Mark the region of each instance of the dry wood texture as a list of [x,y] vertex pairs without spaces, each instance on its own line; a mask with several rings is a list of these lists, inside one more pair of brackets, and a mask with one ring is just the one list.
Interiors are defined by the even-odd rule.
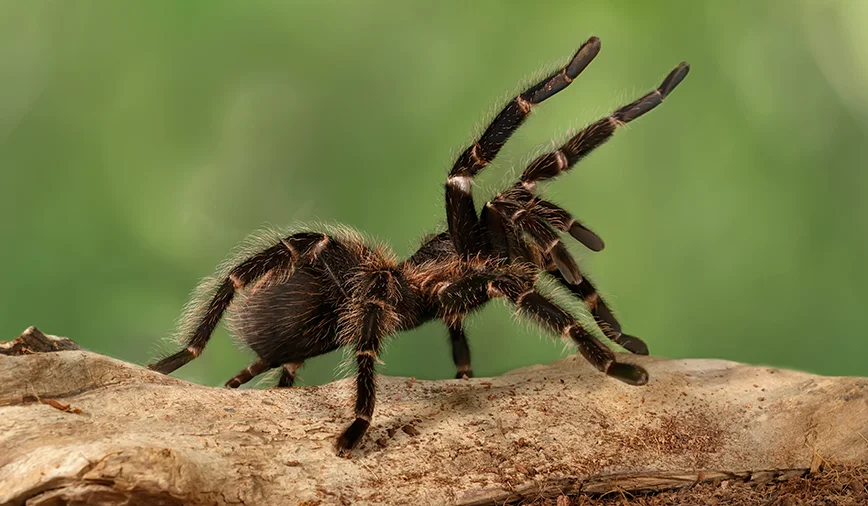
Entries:
[[210,388],[159,375],[142,367],[74,348],[74,343],[48,338],[32,327],[17,342],[0,347],[0,505],[108,504],[263,505],[298,504],[488,504],[574,492],[673,488],[713,479],[768,480],[800,474],[828,458],[840,462],[868,463],[868,378],[821,377],[803,373],[716,360],[669,360],[651,357],[623,357],[647,367],[652,379],[646,387],[632,387],[599,374],[580,358],[569,357],[550,365],[521,369],[496,378],[432,381],[382,376],[372,429],[349,460],[334,455],[333,440],[352,418],[353,380],[340,380],[325,386],[267,390]]

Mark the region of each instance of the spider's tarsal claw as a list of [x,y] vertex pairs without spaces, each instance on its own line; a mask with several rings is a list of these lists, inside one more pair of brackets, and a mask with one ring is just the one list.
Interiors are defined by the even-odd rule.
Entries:
[[650,111],[663,102],[663,94],[654,92],[639,101],[618,110],[612,115],[617,121],[623,124],[629,123]]
[[681,62],[664,80],[659,89],[662,96],[665,97],[674,90],[687,75],[690,69],[688,62]]
[[465,379],[465,380],[469,379],[473,377],[473,374],[472,370],[467,370],[463,371],[458,371],[455,377],[457,379]]
[[569,234],[574,238],[593,251],[598,252],[604,249],[605,244],[601,238],[595,233],[589,229],[575,222],[569,229]]
[[342,456],[348,454],[358,443],[367,430],[370,424],[370,422],[362,418],[356,418],[352,424],[342,433],[337,442],[337,453]]
[[195,355],[188,349],[184,349],[153,364],[146,366],[150,369],[163,374],[169,374],[186,364],[195,358]]
[[600,38],[592,36],[579,49],[565,69],[567,74],[571,79],[575,79],[590,63],[596,57],[600,50],[601,46]]
[[277,388],[291,388],[294,383],[294,376],[290,375],[285,371],[283,371],[280,377],[278,383],[274,386]]
[[667,76],[658,88],[630,104],[619,109],[613,113],[611,117],[616,123],[623,124],[629,123],[652,110],[662,103],[665,98],[670,94],[687,75],[690,67],[686,62],[682,62],[672,71]]
[[606,374],[631,385],[638,386],[644,385],[648,382],[649,376],[646,370],[639,366],[631,364],[617,362],[613,362],[607,369]]
[[618,338],[614,340],[617,344],[634,354],[643,355],[649,355],[649,350],[647,345],[644,341],[637,337],[625,334],[621,334]]

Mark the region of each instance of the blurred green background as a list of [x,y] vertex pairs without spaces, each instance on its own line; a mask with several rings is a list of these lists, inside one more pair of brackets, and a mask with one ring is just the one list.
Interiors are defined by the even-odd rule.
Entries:
[[[541,107],[479,180],[480,197],[504,186],[540,147],[651,89],[682,59],[691,62],[692,73],[663,106],[631,125],[545,193],[598,230],[608,247],[598,255],[574,248],[620,314],[626,330],[648,340],[653,353],[671,357],[711,357],[788,367],[834,375],[868,375],[868,291],[868,172],[866,168],[868,112],[868,2],[827,0],[630,2],[594,1],[528,2],[145,1],[0,1],[0,254],[4,283],[0,296],[0,339],[11,339],[29,325],[74,338],[89,349],[141,364],[175,348],[165,342],[190,291],[254,228],[318,220],[348,224],[391,244],[400,257],[412,253],[423,233],[443,228],[443,181],[454,156],[522,80],[565,59],[592,33],[602,38],[603,52],[574,85]],[[512,320],[506,306],[496,302],[473,317],[469,331],[476,375],[495,375],[519,366],[553,361],[564,354],[563,346]],[[450,379],[454,374],[445,329],[435,322],[393,340],[384,356],[385,374]],[[250,361],[221,328],[202,357],[177,372],[180,377],[217,386]],[[330,381],[341,354],[311,360],[301,374],[306,384]]]

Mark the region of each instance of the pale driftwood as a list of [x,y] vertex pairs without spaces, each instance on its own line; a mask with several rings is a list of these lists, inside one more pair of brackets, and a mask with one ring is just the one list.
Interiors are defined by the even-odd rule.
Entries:
[[350,421],[354,392],[352,380],[289,390],[232,390],[204,387],[157,374],[136,365],[80,350],[0,356],[0,504],[236,504],[259,505],[304,504],[487,504],[566,493],[671,488],[714,479],[766,480],[803,473],[822,459],[868,463],[868,379],[822,376],[716,360],[668,360],[650,357],[623,356],[648,368],[652,379],[646,387],[631,387],[596,372],[582,358],[570,357],[550,365],[525,368],[498,377],[468,380],[422,381],[393,377],[381,377],[373,428],[350,460],[335,456],[333,438]]

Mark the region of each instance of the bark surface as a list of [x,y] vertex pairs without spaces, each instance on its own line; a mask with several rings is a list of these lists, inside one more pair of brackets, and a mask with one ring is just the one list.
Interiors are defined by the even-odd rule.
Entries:
[[378,402],[371,429],[351,458],[337,458],[333,446],[336,436],[351,421],[355,390],[352,378],[317,387],[232,390],[195,385],[101,355],[77,349],[74,343],[30,329],[14,342],[0,345],[0,505],[110,504],[189,505],[374,504],[482,505],[584,492],[628,491],[672,488],[721,479],[766,481],[800,475],[825,461],[868,463],[868,378],[833,377],[706,359],[677,360],[632,356],[621,357],[644,366],[652,377],[647,387],[631,387],[596,372],[580,357],[572,356],[550,365],[529,367],[494,378],[432,381],[379,377]]

